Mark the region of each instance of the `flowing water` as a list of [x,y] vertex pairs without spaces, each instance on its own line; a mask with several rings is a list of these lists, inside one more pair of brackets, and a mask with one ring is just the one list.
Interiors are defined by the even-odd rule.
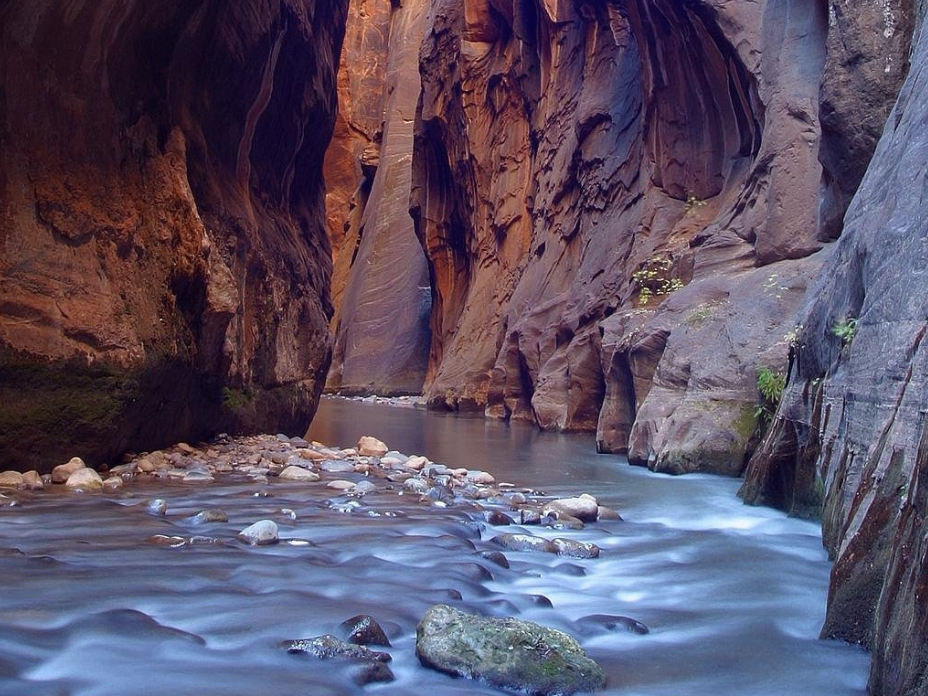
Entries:
[[[573,633],[606,671],[610,684],[604,693],[628,696],[848,696],[864,693],[869,657],[857,647],[815,639],[823,620],[829,569],[818,527],[771,510],[742,506],[734,494],[739,482],[706,476],[665,477],[628,466],[621,457],[595,455],[591,437],[539,433],[532,428],[340,400],[324,400],[308,438],[347,447],[363,434],[375,435],[406,454],[423,453],[438,462],[492,471],[497,478],[559,494],[590,493],[621,512],[626,521],[597,523],[581,531],[555,533],[598,544],[604,551],[598,560],[572,560],[546,554],[506,552],[512,568],[504,569],[474,553],[495,548],[488,540],[507,528],[488,528],[473,510],[429,508],[391,493],[371,493],[351,512],[339,512],[331,490],[300,483],[134,484],[120,493],[89,496],[60,493],[23,494],[19,506],[0,508],[0,695],[192,695],[334,694],[487,695],[501,692],[419,667],[414,653],[416,624],[431,604],[448,603],[478,614],[518,616]],[[372,614],[391,635],[395,683],[360,687],[353,684],[349,666],[285,653],[279,641],[340,632],[339,623],[361,613]],[[251,548],[234,541],[236,531],[261,518],[276,519],[288,544]],[[206,534],[228,540],[224,545],[166,548],[143,543],[153,534]],[[638,635],[581,618],[598,614],[631,616],[651,627],[649,635]],[[194,525],[188,518],[202,508],[224,508],[231,522]],[[144,503],[155,496],[168,500],[167,516],[152,516]],[[296,513],[295,521],[279,512],[287,507]]]

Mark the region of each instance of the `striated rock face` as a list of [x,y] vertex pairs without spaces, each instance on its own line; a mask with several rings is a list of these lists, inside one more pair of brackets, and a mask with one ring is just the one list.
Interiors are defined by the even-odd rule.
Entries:
[[[912,22],[906,1],[855,8],[853,17],[818,3],[631,0],[596,3],[577,0],[434,0],[421,53],[422,98],[416,133],[411,212],[429,261],[433,300],[431,349],[425,391],[431,407],[483,411],[493,417],[531,420],[548,429],[595,430],[602,451],[628,451],[631,461],[669,472],[708,470],[739,474],[755,444],[758,368],[782,366],[802,296],[829,251],[819,251],[836,230],[820,227],[819,218],[840,215],[872,152],[876,125],[886,113],[905,73]],[[829,115],[825,142],[820,112]]]
[[418,55],[428,4],[427,0],[390,3],[380,0],[352,0],[339,78],[340,115],[333,145],[326,158],[327,206],[335,263],[333,285],[336,313],[332,323],[336,346],[326,388],[347,393],[418,394],[422,387],[428,355],[431,298],[426,257],[416,237],[409,211],[414,121],[419,94]]
[[809,296],[790,379],[773,427],[750,464],[742,494],[748,502],[771,504],[799,513],[823,507],[824,541],[835,560],[824,634],[862,643],[873,649],[870,689],[873,694],[912,695],[925,693],[928,686],[928,619],[923,592],[928,580],[928,542],[925,531],[928,496],[928,430],[925,419],[928,390],[928,349],[924,340],[928,323],[928,286],[923,282],[928,260],[926,196],[928,192],[928,36],[921,32],[909,75],[862,184],[845,218],[844,232]]
[[335,114],[335,69],[346,12],[343,0],[271,0],[243,3],[208,0],[147,3],[13,0],[0,8],[0,339],[0,467],[46,467],[77,453],[94,464],[125,451],[200,436],[217,429],[303,430],[312,415],[329,361],[330,251],[325,228],[321,166]]

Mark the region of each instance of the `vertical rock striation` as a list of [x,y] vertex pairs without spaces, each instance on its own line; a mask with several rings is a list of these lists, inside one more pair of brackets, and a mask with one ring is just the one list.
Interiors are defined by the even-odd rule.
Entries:
[[[897,13],[892,35],[875,44],[861,28],[885,17],[873,7],[850,19],[817,3],[627,0],[598,3],[561,0],[433,0],[421,57],[422,97],[416,135],[412,211],[429,263],[433,299],[432,342],[425,392],[431,407],[483,411],[494,417],[533,420],[546,429],[595,430],[602,451],[628,451],[631,460],[666,472],[708,470],[739,474],[755,445],[756,372],[783,364],[802,296],[825,256],[819,217],[838,213],[847,202],[833,185],[825,212],[820,211],[822,183],[839,182],[842,191],[857,187],[849,171],[862,171],[873,147],[872,128],[858,127],[849,91],[859,91],[878,121],[904,76],[911,23],[892,1],[880,6]],[[820,102],[829,115],[828,152],[845,154],[820,164]],[[860,80],[850,67],[855,60],[883,67]],[[821,78],[825,65],[835,65],[823,89]],[[857,45],[839,39],[856,31]]]
[[346,393],[417,394],[421,392],[429,348],[429,317],[431,302],[427,264],[409,215],[414,121],[419,94],[418,47],[422,37],[428,4],[427,0],[409,0],[399,4],[376,0],[355,0],[351,5],[338,89],[342,107],[333,147],[326,160],[327,196],[330,235],[336,252],[333,290],[337,310],[332,323],[335,340],[333,362],[326,388]]
[[928,261],[926,194],[928,135],[928,36],[920,31],[909,74],[862,183],[844,219],[844,233],[809,295],[789,384],[771,430],[750,463],[742,493],[747,502],[773,504],[798,513],[823,507],[824,540],[836,563],[831,578],[829,608],[823,634],[865,644],[873,650],[870,689],[875,695],[914,696],[928,690],[928,618],[923,593],[928,579],[928,544],[925,533],[928,486],[928,433],[925,404],[928,393],[928,351],[924,340],[928,322],[928,293],[924,279]]
[[343,0],[268,0],[258,3],[168,0],[156,3],[13,0],[0,6],[0,334],[0,467],[44,467],[75,454],[97,463],[129,449],[149,447],[222,429],[302,430],[311,418],[329,362],[330,250],[325,228],[321,166],[335,115],[335,69],[345,18]]

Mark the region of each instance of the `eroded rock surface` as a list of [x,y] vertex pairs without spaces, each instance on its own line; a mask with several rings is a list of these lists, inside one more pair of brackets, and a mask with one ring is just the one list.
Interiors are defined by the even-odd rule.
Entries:
[[[421,54],[422,95],[415,140],[412,212],[429,261],[433,299],[431,352],[424,394],[433,408],[483,411],[491,417],[531,420],[548,429],[595,430],[602,451],[628,451],[631,461],[677,473],[704,469],[738,475],[755,446],[756,372],[782,363],[807,285],[828,253],[822,243],[836,234],[820,225],[821,190],[831,190],[824,217],[840,215],[873,149],[874,124],[887,114],[904,75],[912,21],[907,2],[889,2],[849,10],[812,3],[631,0],[596,3],[433,0]],[[828,152],[823,175],[821,103],[828,114]],[[855,60],[867,66],[865,75],[854,71]]]
[[352,0],[338,84],[341,109],[332,149],[326,156],[327,201],[330,235],[333,242],[335,266],[333,284],[336,313],[332,323],[335,342],[333,361],[326,388],[348,394],[417,394],[421,392],[428,355],[431,298],[427,263],[409,215],[414,121],[419,94],[418,53],[429,5],[428,0],[410,0],[402,3],[377,0]]
[[0,7],[0,150],[0,462],[19,468],[45,467],[68,451],[97,464],[131,448],[149,448],[182,438],[198,438],[219,430],[304,430],[312,414],[329,363],[330,253],[325,227],[321,166],[335,114],[335,70],[344,24],[343,0],[271,0],[257,4],[220,1],[141,3],[13,0]]
[[741,494],[750,502],[777,505],[798,514],[823,512],[824,539],[835,562],[831,580],[829,608],[823,634],[869,645],[873,652],[870,692],[895,696],[924,693],[928,682],[925,655],[928,648],[928,618],[923,595],[928,576],[925,510],[928,499],[928,431],[925,424],[925,405],[928,392],[928,353],[924,339],[928,323],[928,290],[923,277],[928,267],[926,157],[928,150],[928,37],[921,31],[909,75],[862,184],[846,216],[843,235],[810,293],[788,386],[770,432],[750,464]]

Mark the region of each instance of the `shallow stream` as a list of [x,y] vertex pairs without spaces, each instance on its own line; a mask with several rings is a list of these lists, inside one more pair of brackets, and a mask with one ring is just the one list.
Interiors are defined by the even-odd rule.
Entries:
[[[388,492],[369,493],[351,513],[338,511],[345,500],[319,485],[296,483],[135,484],[117,493],[93,495],[53,492],[21,495],[18,507],[0,507],[0,695],[324,695],[332,694],[487,695],[502,692],[421,668],[414,654],[416,624],[431,604],[446,603],[486,615],[514,615],[571,632],[604,668],[610,683],[604,694],[631,696],[844,696],[864,694],[870,657],[855,646],[816,640],[823,619],[830,567],[817,526],[768,509],[744,507],[736,497],[737,481],[698,475],[672,479],[628,466],[621,457],[596,455],[590,436],[539,433],[532,428],[386,406],[325,399],[307,438],[345,447],[367,433],[408,454],[423,454],[440,463],[490,471],[499,479],[561,495],[588,492],[623,514],[623,522],[600,522],[572,532],[525,528],[527,532],[594,542],[604,550],[597,560],[573,560],[547,554],[506,552],[512,568],[504,569],[474,552],[497,549],[488,540],[509,528],[488,527],[476,511],[460,507],[434,508]],[[395,683],[357,687],[351,680],[349,667],[283,652],[279,641],[340,632],[339,623],[356,614],[374,615],[391,636]],[[281,537],[296,543],[250,548],[234,540],[237,532],[262,517],[278,521]],[[229,541],[225,544],[169,548],[144,543],[154,534],[208,535]],[[650,627],[649,635],[639,635],[581,619],[596,614],[631,616]],[[231,521],[195,525],[189,518],[204,507],[226,510]],[[151,515],[145,503],[156,496],[168,500],[166,516]]]

